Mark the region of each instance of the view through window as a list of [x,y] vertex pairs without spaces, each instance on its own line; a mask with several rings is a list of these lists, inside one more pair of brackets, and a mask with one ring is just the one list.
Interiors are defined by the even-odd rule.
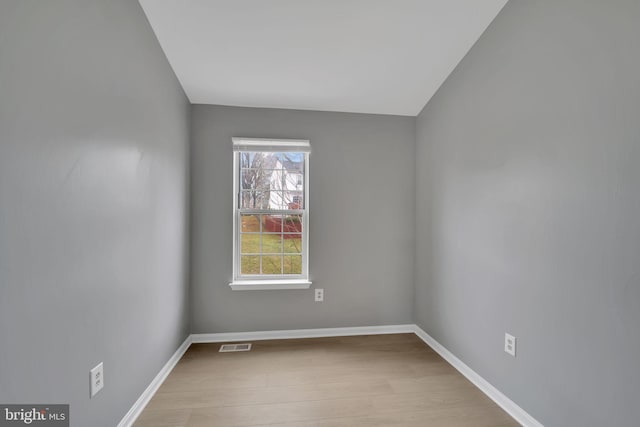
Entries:
[[237,144],[235,153],[236,195],[235,223],[236,249],[234,266],[236,280],[250,279],[248,280],[282,278],[307,279],[307,195],[308,141],[304,146],[300,142],[253,140],[242,140],[242,145]]

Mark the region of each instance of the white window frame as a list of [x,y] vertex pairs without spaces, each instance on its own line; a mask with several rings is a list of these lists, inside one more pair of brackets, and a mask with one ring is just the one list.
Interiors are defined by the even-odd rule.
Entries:
[[[309,278],[308,268],[309,252],[309,234],[308,230],[309,220],[309,161],[310,145],[309,140],[276,139],[233,137],[233,203],[233,281],[228,285],[234,290],[262,290],[285,289],[308,289],[312,283]],[[297,213],[302,214],[302,273],[298,275],[240,275],[240,214],[247,211],[241,211],[239,202],[240,184],[240,153],[249,151],[258,152],[303,152],[305,165],[303,173],[304,192],[303,209],[278,211],[270,210],[259,211],[254,209],[252,212],[270,214],[286,214]]]

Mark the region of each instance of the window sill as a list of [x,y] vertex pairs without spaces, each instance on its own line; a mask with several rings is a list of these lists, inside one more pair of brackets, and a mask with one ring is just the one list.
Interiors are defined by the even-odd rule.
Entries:
[[305,289],[309,289],[312,283],[311,281],[302,279],[300,280],[253,280],[235,281],[228,284],[232,290],[270,290]]

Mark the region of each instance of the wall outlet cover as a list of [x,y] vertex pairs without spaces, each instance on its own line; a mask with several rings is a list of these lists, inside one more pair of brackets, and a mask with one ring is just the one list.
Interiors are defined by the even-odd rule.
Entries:
[[516,337],[513,336],[505,332],[504,351],[514,357],[516,356]]
[[104,381],[103,362],[97,365],[97,366],[90,370],[90,396],[93,397],[104,387]]

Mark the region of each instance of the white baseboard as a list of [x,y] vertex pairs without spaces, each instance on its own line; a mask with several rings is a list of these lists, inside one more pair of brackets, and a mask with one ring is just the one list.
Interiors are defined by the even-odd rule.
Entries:
[[282,330],[248,332],[226,333],[192,334],[191,337],[193,343],[204,343],[227,342],[257,340],[286,339],[305,338],[328,337],[366,335],[388,334],[401,333],[414,333],[415,329],[415,325],[411,324],[403,324],[399,325],[394,325],[355,327],[330,328],[316,329]]
[[519,406],[454,355],[437,341],[418,326],[414,325],[414,333],[477,387],[524,427],[545,427]]
[[191,336],[188,336],[156,376],[127,413],[118,424],[117,427],[128,427],[132,426],[161,385],[189,347],[191,344]]

